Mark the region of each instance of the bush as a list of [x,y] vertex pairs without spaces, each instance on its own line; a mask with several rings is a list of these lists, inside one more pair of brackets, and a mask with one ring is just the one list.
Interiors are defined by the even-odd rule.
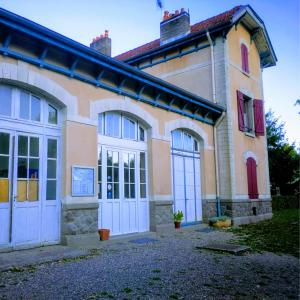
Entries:
[[292,196],[272,196],[272,208],[273,210],[277,210],[293,208],[299,208],[299,197],[294,195],[290,195]]

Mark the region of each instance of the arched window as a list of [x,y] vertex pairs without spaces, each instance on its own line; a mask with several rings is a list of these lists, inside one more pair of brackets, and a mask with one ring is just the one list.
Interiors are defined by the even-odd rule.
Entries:
[[135,119],[126,115],[121,114],[117,112],[108,112],[99,114],[98,121],[98,133],[104,135],[117,138],[140,141],[146,141],[146,135],[144,127]]
[[248,73],[249,73],[249,65],[248,54],[248,50],[247,46],[243,43],[241,45],[241,54],[242,68],[243,72]]
[[258,199],[259,195],[258,193],[257,180],[257,169],[256,162],[253,157],[248,157],[247,160],[246,164],[247,170],[248,189],[249,200],[250,199]]
[[194,152],[198,152],[199,150],[199,146],[197,141],[192,135],[187,132],[183,130],[178,130],[180,129],[172,131],[172,148],[179,150],[190,151]]
[[0,118],[9,118],[18,119],[21,121],[28,123],[28,122],[37,124],[40,123],[48,125],[57,125],[59,121],[58,110],[54,105],[49,103],[40,97],[25,90],[18,89],[7,85],[0,85]]

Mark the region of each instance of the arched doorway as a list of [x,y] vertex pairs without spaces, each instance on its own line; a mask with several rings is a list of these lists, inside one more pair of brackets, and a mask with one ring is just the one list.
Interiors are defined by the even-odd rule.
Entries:
[[149,204],[148,199],[147,168],[147,132],[145,126],[141,123],[133,116],[118,112],[112,111],[99,114],[98,127],[98,185],[99,213],[98,218],[99,228],[109,228],[112,235],[148,231],[149,229]]
[[173,131],[172,132],[172,146],[171,151],[172,159],[173,183],[174,211],[182,211],[184,215],[184,223],[188,223],[202,221],[201,184],[200,171],[200,156],[199,141],[191,134],[187,131],[178,129]]
[[60,173],[58,168],[60,157],[61,115],[58,107],[45,99],[28,91],[7,85],[0,85],[0,248],[7,247],[18,248],[46,244],[58,243],[60,239],[60,206],[59,191]]

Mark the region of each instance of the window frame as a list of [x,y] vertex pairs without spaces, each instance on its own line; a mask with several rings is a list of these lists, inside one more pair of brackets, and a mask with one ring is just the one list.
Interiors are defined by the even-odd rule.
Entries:
[[244,120],[244,132],[247,134],[251,134],[251,135],[255,133],[254,115],[253,100],[255,100],[251,97],[246,96],[248,95],[243,94],[243,98]]
[[249,49],[246,43],[245,42],[241,42],[240,46],[241,52],[241,67],[242,71],[245,75],[249,75],[250,74],[249,59]]

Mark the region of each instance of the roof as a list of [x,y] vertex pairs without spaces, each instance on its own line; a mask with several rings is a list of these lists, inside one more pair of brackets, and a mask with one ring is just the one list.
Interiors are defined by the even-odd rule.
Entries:
[[[229,23],[234,15],[237,11],[244,7],[240,5],[233,8],[227,11],[205,20],[197,23],[191,26],[191,31],[189,35],[187,37],[199,32],[202,31],[208,30],[221,25]],[[148,43],[126,52],[116,56],[114,57],[119,60],[124,61],[131,58],[157,48],[160,47],[160,38],[155,40]]]
[[277,59],[264,23],[250,5],[239,5],[229,10],[210,18],[195,24],[191,26],[191,30],[189,34],[184,37],[166,44],[160,45],[160,38],[119,55],[115,56],[116,59],[134,65],[135,63],[138,67],[139,62],[146,58],[152,58],[157,54],[161,54],[172,49],[177,49],[190,42],[198,40],[206,36],[207,31],[217,35],[221,33],[224,35],[236,24],[241,23],[248,29],[258,49],[260,55],[262,68],[263,67],[275,66]]

